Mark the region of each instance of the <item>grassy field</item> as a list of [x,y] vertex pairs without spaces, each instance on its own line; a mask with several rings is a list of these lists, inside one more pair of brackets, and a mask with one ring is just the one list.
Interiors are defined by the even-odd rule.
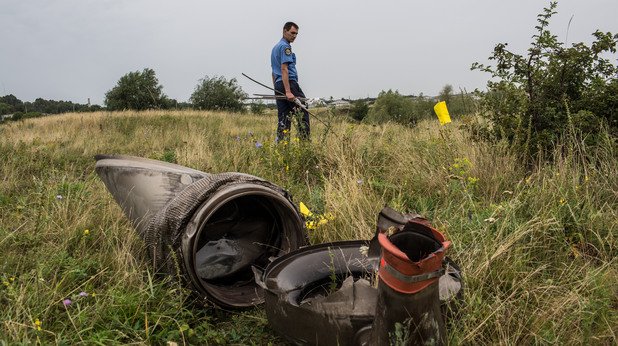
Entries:
[[402,211],[416,211],[430,219],[455,244],[449,255],[461,265],[465,278],[465,299],[460,319],[448,321],[448,336],[451,344],[617,344],[618,336],[618,155],[611,145],[594,152],[578,143],[568,143],[555,149],[555,162],[529,170],[503,147],[471,142],[460,129],[458,120],[441,130],[437,121],[425,121],[413,129],[391,124],[376,126],[354,124],[322,114],[330,129],[313,120],[312,143],[299,143],[293,136],[289,143],[273,144],[275,117],[205,112],[150,111],[61,115],[0,124],[0,344],[32,343],[55,344],[175,343],[182,344],[277,344],[283,342],[269,329],[265,314],[259,307],[248,311],[232,312],[195,306],[184,289],[172,281],[154,279],[139,238],[94,171],[94,154],[128,154],[173,162],[207,172],[237,171],[257,175],[289,189],[296,203],[303,202],[315,213],[331,213],[335,218],[309,233],[312,242],[372,237],[378,212],[386,205]]

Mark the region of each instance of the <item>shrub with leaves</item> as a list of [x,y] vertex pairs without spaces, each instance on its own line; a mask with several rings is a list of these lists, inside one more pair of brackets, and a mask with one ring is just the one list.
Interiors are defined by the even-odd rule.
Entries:
[[252,114],[260,115],[264,115],[266,111],[267,107],[267,105],[260,101],[256,102],[254,102],[250,104],[250,109]]
[[157,109],[166,108],[170,102],[165,94],[161,93],[164,86],[160,85],[154,70],[146,67],[143,71],[139,71],[129,72],[119,79],[116,86],[106,93],[105,104],[109,110],[122,110],[129,109],[136,110]]
[[455,93],[452,85],[446,84],[442,89],[437,97],[437,101],[445,101],[447,105],[451,118],[455,117],[469,114],[473,113],[476,108],[476,101],[471,94],[460,88],[460,93]]
[[228,80],[222,76],[218,76],[211,77],[205,76],[196,87],[190,99],[195,108],[206,110],[225,110],[235,112],[243,112],[244,108],[242,100],[248,96],[237,83],[235,78]]
[[369,105],[363,100],[356,100],[352,102],[352,107],[350,110],[350,114],[352,118],[358,121],[362,121],[367,115],[369,111]]
[[491,127],[486,129],[485,134],[487,138],[507,140],[526,157],[552,147],[566,129],[582,134],[589,141],[595,142],[599,126],[609,126],[611,134],[618,135],[618,84],[617,79],[618,67],[612,63],[608,56],[616,51],[618,36],[608,32],[597,31],[592,34],[595,39],[590,45],[580,42],[568,47],[548,30],[549,21],[556,12],[557,2],[553,2],[537,16],[538,24],[531,45],[526,54],[518,54],[509,50],[507,43],[498,43],[489,59],[495,62],[494,67],[476,63],[471,68],[490,73],[493,79],[488,82],[488,91],[482,95],[483,114],[491,120]]
[[402,95],[397,91],[388,90],[380,92],[373,106],[369,111],[366,118],[368,121],[380,123],[391,121],[413,126],[423,117],[424,113],[428,111],[422,108],[425,108],[423,102],[415,102],[412,98]]

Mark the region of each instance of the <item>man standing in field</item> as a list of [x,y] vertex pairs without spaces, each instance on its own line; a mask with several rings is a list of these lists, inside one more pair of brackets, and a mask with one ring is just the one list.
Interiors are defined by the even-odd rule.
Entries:
[[285,95],[285,99],[277,99],[278,116],[277,135],[277,141],[282,140],[289,131],[291,126],[291,118],[295,113],[303,116],[297,118],[299,137],[304,140],[308,140],[310,136],[310,132],[309,115],[307,111],[303,110],[294,103],[296,97],[306,98],[298,83],[298,76],[296,68],[296,57],[292,50],[291,44],[297,38],[299,26],[292,22],[286,22],[283,28],[283,36],[279,42],[273,47],[271,55],[272,76],[275,89],[282,95]]

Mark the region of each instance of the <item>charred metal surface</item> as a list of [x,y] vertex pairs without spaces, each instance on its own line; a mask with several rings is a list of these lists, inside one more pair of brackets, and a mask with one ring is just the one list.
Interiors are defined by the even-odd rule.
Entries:
[[[440,308],[438,283],[436,282],[419,292],[411,295],[398,292],[383,283],[379,285],[377,302],[374,322],[371,331],[371,340],[367,345],[387,346],[392,345],[444,345],[445,326]],[[396,328],[400,328],[399,338],[397,338]]]
[[[437,275],[444,276],[443,261],[444,252],[450,245],[439,231],[430,228],[425,222],[420,223],[413,219],[407,222],[402,229],[391,230],[390,234],[379,234],[379,241],[382,248],[382,258],[379,270],[378,298],[375,317],[371,333],[371,345],[387,346],[395,344],[410,345],[443,345],[446,338],[446,331],[444,317],[440,308],[440,289]],[[443,290],[450,292],[450,285]]]
[[183,166],[160,161],[136,157],[119,155],[97,155],[95,170],[127,217],[141,236],[151,218],[172,199],[189,185],[209,175],[209,174]]
[[271,263],[263,274],[261,282],[266,291],[265,299],[267,316],[271,327],[293,344],[309,344],[332,345],[349,344],[358,330],[372,323],[377,295],[375,288],[370,285],[378,257],[368,258],[359,251],[360,247],[369,244],[365,241],[344,241],[310,246],[283,256]]
[[[371,345],[372,325],[375,317],[378,298],[378,291],[375,285],[379,257],[362,255],[360,248],[368,245],[369,241],[344,241],[310,246],[294,251],[275,260],[263,272],[256,275],[260,284],[265,290],[265,307],[269,323],[276,332],[286,338],[290,343],[300,345]],[[443,311],[449,310],[459,303],[456,298],[461,292],[461,274],[447,257],[445,262],[445,274],[440,277],[437,291],[431,294],[439,293]]]
[[209,174],[174,164],[128,156],[108,156],[98,155],[96,171],[145,242],[156,270],[176,277],[179,271],[184,282],[203,299],[223,307],[244,307],[263,303],[263,291],[254,280],[252,267],[263,268],[269,263],[269,258],[279,256],[306,244],[306,237],[303,221],[287,192],[272,183],[250,175],[238,173]]

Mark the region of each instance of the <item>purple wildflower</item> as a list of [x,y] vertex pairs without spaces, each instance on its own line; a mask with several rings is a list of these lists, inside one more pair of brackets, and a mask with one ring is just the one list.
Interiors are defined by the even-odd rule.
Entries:
[[263,146],[263,144],[261,142],[257,141],[256,140],[255,147],[258,148],[262,148]]
[[58,200],[62,200],[63,198],[63,196],[59,194],[54,197]]
[[79,296],[82,297],[87,297],[89,294],[86,292],[83,291],[79,293]]
[[68,299],[64,299],[62,302],[65,307],[67,307],[72,304],[72,301],[71,300],[67,298]]

